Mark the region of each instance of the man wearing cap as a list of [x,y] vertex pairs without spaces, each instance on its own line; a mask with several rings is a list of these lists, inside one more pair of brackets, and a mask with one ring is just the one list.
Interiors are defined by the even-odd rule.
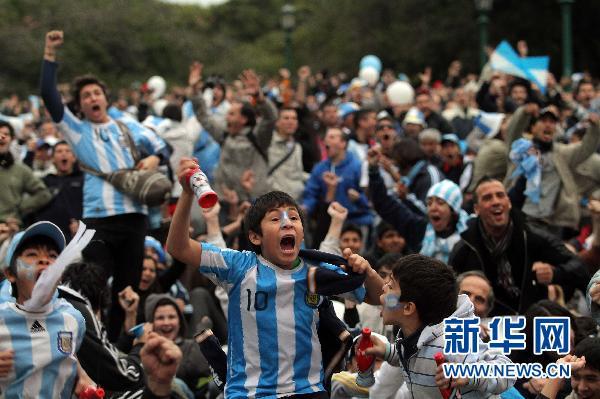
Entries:
[[7,251],[5,274],[7,279],[0,290],[0,296],[3,302],[0,306],[0,352],[7,354],[14,360],[12,368],[7,375],[0,379],[0,388],[5,397],[47,398],[56,397],[69,397],[73,391],[79,367],[76,354],[81,344],[85,331],[85,322],[81,314],[70,304],[64,300],[55,298],[38,309],[31,309],[25,302],[31,298],[34,286],[39,278],[54,262],[65,246],[64,236],[57,226],[49,222],[37,222],[26,230],[15,235]]
[[[509,169],[508,178],[521,175],[527,180],[526,197],[522,210],[529,221],[543,228],[550,228],[556,234],[562,234],[562,228],[578,229],[580,215],[579,190],[575,183],[574,169],[594,153],[600,142],[599,116],[591,112],[587,118],[590,124],[582,142],[573,144],[564,144],[553,141],[559,120],[558,111],[552,106],[544,108],[538,112],[538,107],[534,104],[526,104],[515,112],[510,123],[515,129],[509,129],[508,143],[511,149],[510,157],[517,170],[513,175],[514,167]],[[533,137],[531,141],[519,138],[529,125]]]
[[14,131],[12,126],[8,122],[0,121],[0,220],[4,220],[9,217],[14,217],[20,220],[34,212],[42,207],[51,200],[51,194],[40,178],[35,177],[31,169],[20,162],[16,162],[10,150],[11,143],[14,138]]
[[402,121],[402,126],[403,132],[405,137],[411,138],[417,140],[419,134],[427,125],[423,113],[415,107],[413,107],[408,110]]

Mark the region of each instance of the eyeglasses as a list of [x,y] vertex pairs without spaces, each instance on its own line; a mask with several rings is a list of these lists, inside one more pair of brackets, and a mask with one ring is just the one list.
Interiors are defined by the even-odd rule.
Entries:
[[393,125],[389,124],[381,124],[376,126],[376,130],[391,129],[393,129]]

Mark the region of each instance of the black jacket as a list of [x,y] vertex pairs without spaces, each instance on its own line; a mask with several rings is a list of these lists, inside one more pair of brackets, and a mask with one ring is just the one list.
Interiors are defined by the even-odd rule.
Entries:
[[526,224],[521,213],[513,209],[510,216],[514,224],[512,240],[508,248],[508,259],[512,267],[512,272],[515,283],[520,289],[520,297],[512,299],[502,287],[497,284],[497,270],[489,252],[485,247],[479,223],[479,218],[470,220],[468,229],[462,233],[462,240],[455,245],[449,259],[449,263],[457,273],[473,270],[482,270],[492,283],[496,301],[491,315],[523,314],[530,305],[542,299],[547,299],[547,287],[536,282],[532,267],[535,262],[544,262],[554,266],[553,284],[561,285],[565,292],[566,299],[570,297],[576,287],[585,290],[585,286],[590,278],[587,270],[581,261],[567,249],[559,239],[547,232],[532,228]]
[[84,317],[86,325],[86,330],[82,344],[77,354],[78,359],[81,365],[94,382],[106,390],[113,392],[118,392],[138,389],[144,386],[144,374],[139,359],[119,352],[117,348],[109,342],[104,328],[100,322],[94,315],[88,301],[79,293],[67,287],[60,286],[58,290],[59,297],[63,298],[73,305]]

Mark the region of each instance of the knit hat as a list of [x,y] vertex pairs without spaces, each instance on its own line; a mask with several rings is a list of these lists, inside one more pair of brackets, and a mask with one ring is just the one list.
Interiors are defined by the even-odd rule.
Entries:
[[169,304],[173,306],[176,310],[180,323],[178,336],[182,337],[185,336],[186,328],[187,326],[183,315],[181,311],[174,298],[167,294],[150,294],[146,299],[144,306],[144,310],[145,318],[147,322],[152,322],[157,305],[160,301],[164,299],[168,300]]
[[456,214],[459,214],[462,207],[462,194],[460,188],[453,182],[449,180],[445,179],[440,182],[435,184],[428,190],[426,198],[435,197],[439,198],[445,201]]

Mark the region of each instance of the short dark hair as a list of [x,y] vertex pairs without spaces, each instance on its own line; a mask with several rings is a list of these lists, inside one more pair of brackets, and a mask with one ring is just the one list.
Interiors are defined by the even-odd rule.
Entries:
[[361,228],[357,225],[353,223],[348,223],[343,226],[343,227],[340,234],[340,238],[343,235],[348,232],[354,232],[358,234],[361,240],[363,239],[363,234]]
[[378,270],[383,267],[387,267],[391,269],[393,269],[394,266],[404,255],[397,253],[387,253],[377,260],[375,267],[374,266],[375,270]]
[[[280,191],[272,191],[257,198],[248,211],[245,217],[244,222],[246,237],[251,231],[262,236],[261,222],[268,211],[278,207],[289,206],[296,208],[299,214],[303,226],[305,225],[305,221],[303,213],[296,201],[287,193]],[[249,242],[251,249],[255,252],[259,254],[261,253],[261,247]]]
[[162,112],[162,117],[165,118],[179,122],[183,121],[182,120],[182,112],[181,108],[178,104],[172,103],[168,103],[164,108]]
[[56,150],[59,145],[66,145],[70,147],[68,148],[71,148],[70,144],[67,141],[63,140],[59,140],[55,145],[51,147],[51,155],[55,155],[54,154]]
[[424,154],[416,140],[409,138],[402,138],[394,144],[392,151],[392,155],[395,161],[397,162],[401,169],[405,169],[414,165],[419,161],[425,158]]
[[241,115],[245,117],[247,121],[245,126],[252,127],[256,126],[256,115],[254,109],[249,103],[245,102],[241,102],[242,106],[240,110]]
[[88,85],[93,84],[100,86],[108,102],[108,90],[106,84],[94,75],[86,74],[75,78],[72,84],[72,96],[74,100],[74,105],[76,110],[79,111],[80,105],[81,95],[81,91],[84,87]]
[[396,264],[392,272],[394,279],[398,282],[401,291],[400,302],[414,302],[421,322],[425,325],[432,325],[441,323],[445,317],[450,317],[455,311],[457,306],[458,292],[458,286],[453,271],[444,263],[436,259],[419,254],[413,254],[401,258]]
[[499,179],[486,175],[485,175],[480,179],[479,179],[475,185],[475,186],[472,193],[473,195],[473,202],[474,204],[478,203],[477,192],[477,190],[481,185],[492,182],[498,182],[502,184],[504,187],[504,184]]
[[62,278],[62,283],[79,292],[89,301],[93,311],[101,310],[108,301],[108,288],[106,275],[103,268],[95,263],[85,262],[77,262],[68,266],[63,273]]
[[383,235],[389,231],[394,231],[398,232],[398,229],[389,223],[385,221],[381,221],[377,226],[375,232],[376,230],[376,235],[377,239],[381,239]]
[[575,97],[578,95],[581,88],[581,86],[585,85],[586,84],[592,85],[593,88],[594,86],[594,85],[592,81],[588,79],[582,79],[580,80],[579,80],[575,87],[573,94],[574,98]]
[[369,114],[374,113],[375,113],[375,111],[371,109],[361,109],[357,111],[356,110],[353,123],[355,129],[359,127],[359,122],[365,119],[366,119]]
[[15,136],[15,132],[13,126],[9,123],[5,121],[1,120],[0,121],[0,128],[2,127],[6,127],[9,131],[11,138],[14,138]]
[[576,345],[574,351],[574,355],[580,357],[585,355],[585,366],[600,372],[600,338],[596,337],[592,338],[590,337],[584,339]]
[[331,130],[339,130],[341,134],[341,136],[340,134],[341,139],[347,143],[349,140],[349,136],[343,131],[345,130],[340,127],[334,126],[335,127],[331,127],[327,128],[325,134]]

